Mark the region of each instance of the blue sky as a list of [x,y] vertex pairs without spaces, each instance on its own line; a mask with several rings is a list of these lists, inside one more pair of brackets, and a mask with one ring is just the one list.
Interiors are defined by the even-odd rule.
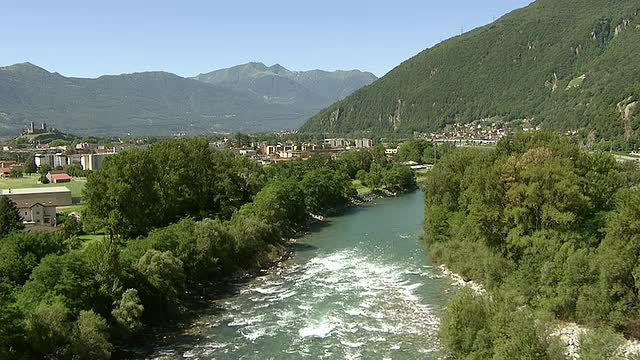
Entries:
[[26,0],[22,1],[0,1],[0,66],[27,61],[68,76],[94,77],[104,74],[116,74],[152,70],[163,70],[186,76],[252,61],[259,61],[270,65],[278,63],[292,70],[324,69],[328,70],[356,68],[369,71],[381,76],[402,62],[420,51],[454,35],[488,23],[512,10],[529,4],[531,0],[385,0],[329,0],[313,1],[273,0],[269,1],[163,0],[150,1],[128,0]]

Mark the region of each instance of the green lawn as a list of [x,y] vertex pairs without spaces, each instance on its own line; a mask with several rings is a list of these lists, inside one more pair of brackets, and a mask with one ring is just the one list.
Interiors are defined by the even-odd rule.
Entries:
[[[58,184],[38,184],[39,175],[28,175],[21,178],[0,179],[0,189],[12,189],[36,187],[50,187],[63,186],[71,190],[72,197],[79,199],[82,197],[82,190],[86,182],[86,178],[73,178],[71,182]],[[76,202],[74,198],[74,203]]]
[[416,170],[416,179],[418,183],[422,182],[425,178],[430,169],[418,169],[420,170]]
[[366,193],[371,192],[371,189],[370,188],[363,185],[360,180],[353,180],[352,183],[355,189],[357,190],[358,194],[362,194]]
[[68,206],[58,207],[57,209],[58,213],[67,214],[74,212],[78,212],[79,213],[83,210],[84,206],[82,205],[70,205],[72,206]]

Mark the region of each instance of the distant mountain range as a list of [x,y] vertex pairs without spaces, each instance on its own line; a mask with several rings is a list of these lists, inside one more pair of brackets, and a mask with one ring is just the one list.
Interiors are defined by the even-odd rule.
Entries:
[[323,107],[347,96],[360,88],[377,80],[376,76],[368,72],[362,72],[358,70],[329,72],[320,70],[304,71],[290,71],[278,64],[268,67],[261,63],[249,63],[246,64],[198,75],[194,79],[241,92],[248,92],[257,96],[270,103],[291,105],[296,104],[311,108],[320,106],[319,110]]
[[251,63],[188,78],[165,72],[149,72],[103,76],[93,79],[67,77],[51,72],[29,63],[0,67],[0,135],[14,135],[31,122],[44,122],[63,131],[79,134],[114,135],[129,133],[143,135],[165,135],[177,133],[191,134],[230,131],[263,131],[296,128],[312,115],[333,102],[376,80],[373,74],[355,70],[329,72],[317,70],[302,72],[290,71],[279,65],[268,67],[260,63]]
[[559,130],[581,130],[592,137],[638,139],[640,134],[640,60],[640,3],[636,0],[539,0],[526,7],[512,12],[494,22],[443,42],[404,62],[374,83],[321,111],[302,127],[302,131],[343,133],[367,131],[380,133],[387,132],[437,131],[447,124],[494,117],[498,120],[532,119],[533,123]]

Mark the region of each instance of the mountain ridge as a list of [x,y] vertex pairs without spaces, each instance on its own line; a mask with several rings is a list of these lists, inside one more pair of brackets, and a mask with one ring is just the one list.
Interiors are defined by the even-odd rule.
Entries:
[[523,8],[514,11],[489,24],[442,42],[403,62],[373,84],[362,88],[312,117],[300,130],[308,132],[346,133],[359,131],[380,132],[435,132],[447,124],[498,116],[505,121],[528,118],[545,127],[561,130],[580,129],[604,137],[619,137],[624,133],[637,135],[640,128],[640,117],[635,111],[626,122],[627,130],[615,105],[631,96],[635,102],[640,98],[640,67],[631,55],[640,52],[640,4],[630,0],[617,1],[573,0],[538,0]]
[[[332,103],[350,94],[359,88],[373,82],[378,79],[373,73],[356,70],[343,70],[329,71],[316,69],[305,71],[291,71],[279,64],[268,66],[260,62],[250,62],[231,67],[197,75],[191,78],[201,81],[241,91],[247,90],[275,102],[310,102],[320,110],[326,102]],[[278,93],[284,87],[289,96],[296,91],[300,92],[301,99],[291,98]]]
[[[0,67],[0,135],[16,135],[32,121],[48,123],[52,126],[64,131],[80,134],[116,135],[130,133],[144,135],[167,135],[179,133],[193,134],[234,131],[254,132],[297,128],[305,120],[332,101],[317,96],[296,83],[290,88],[292,101],[271,101],[258,93],[253,93],[183,77],[164,71],[148,71],[123,74],[103,75],[93,78],[68,77],[27,62]],[[278,71],[289,71],[279,66]],[[333,91],[341,92],[342,88]]]

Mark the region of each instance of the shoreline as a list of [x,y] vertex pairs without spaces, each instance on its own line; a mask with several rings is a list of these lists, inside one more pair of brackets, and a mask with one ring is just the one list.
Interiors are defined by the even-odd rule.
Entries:
[[[283,241],[279,256],[270,261],[269,266],[259,269],[246,269],[237,271],[220,280],[216,285],[210,285],[212,291],[205,294],[195,294],[185,304],[186,311],[171,323],[150,326],[137,335],[126,341],[139,346],[122,346],[115,344],[115,349],[111,356],[113,360],[136,358],[145,358],[151,355],[159,345],[169,338],[178,338],[188,336],[199,336],[190,331],[202,322],[197,319],[208,313],[223,311],[215,302],[228,296],[234,296],[242,285],[254,279],[277,271],[286,265],[288,261],[295,254],[297,245],[304,244],[298,240],[307,235],[309,229],[313,224],[325,222],[329,217],[310,214],[309,218],[302,229],[296,232],[293,237]],[[346,207],[337,212],[334,216],[342,216],[346,210],[385,198],[395,197],[405,194],[409,194],[419,189],[415,188],[401,193],[393,193],[386,190],[374,191],[354,196]],[[217,284],[221,288],[215,289]]]
[[[592,329],[582,325],[572,322],[560,322],[556,325],[550,324],[548,327],[550,331],[549,336],[559,338],[566,350],[565,355],[571,359],[581,359],[578,353],[580,344],[580,336],[584,334],[589,333]],[[442,264],[437,267],[445,276],[452,280],[455,285],[462,287],[468,287],[472,289],[476,295],[484,294],[486,290],[483,285],[471,280],[466,280],[460,275],[449,270],[445,264]],[[631,339],[624,338],[624,342],[619,349],[619,355],[628,358],[631,356],[636,356],[640,354],[640,341]]]

